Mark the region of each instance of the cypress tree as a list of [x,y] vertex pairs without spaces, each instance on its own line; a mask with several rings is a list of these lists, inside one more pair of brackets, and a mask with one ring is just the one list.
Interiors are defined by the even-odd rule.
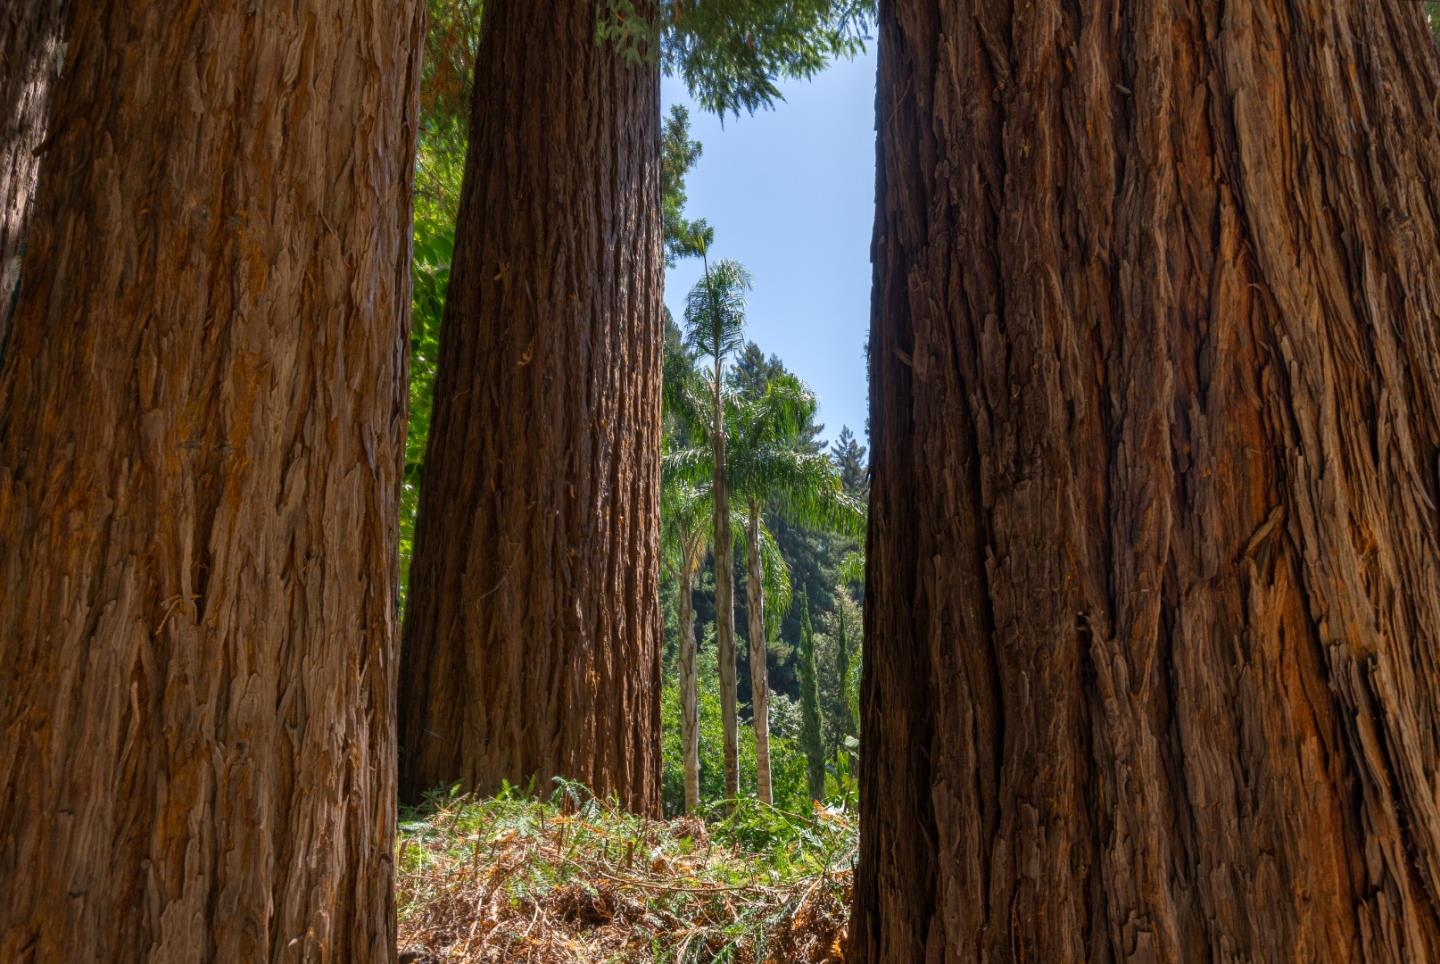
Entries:
[[801,743],[807,762],[807,772],[810,796],[815,801],[823,798],[825,777],[820,705],[813,629],[808,604],[808,597],[802,590],[801,603],[800,691],[802,716]]

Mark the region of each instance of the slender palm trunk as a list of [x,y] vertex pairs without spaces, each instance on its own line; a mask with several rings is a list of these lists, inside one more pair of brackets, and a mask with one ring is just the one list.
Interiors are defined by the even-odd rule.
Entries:
[[695,624],[693,597],[693,579],[699,564],[690,546],[685,546],[681,565],[679,611],[679,663],[681,682],[681,731],[684,779],[685,808],[687,813],[695,813],[699,804],[699,743]]
[[[728,491],[725,468],[726,448],[722,385],[723,357],[717,343],[713,371],[712,459],[713,463],[714,535],[716,640],[720,679],[726,798],[732,802],[738,795],[738,720],[734,626],[733,538],[730,523]],[[702,251],[706,279],[709,284],[708,259]],[[727,803],[727,810],[734,805]]]
[[748,506],[746,533],[747,543],[747,604],[750,670],[752,687],[752,720],[755,736],[758,798],[764,803],[773,805],[773,796],[769,750],[768,711],[768,683],[760,531],[760,505],[752,500]]
[[719,667],[724,748],[725,790],[727,799],[733,800],[738,794],[738,722],[734,612],[733,538],[730,524],[728,491],[726,482],[724,422],[720,387],[721,369],[717,362],[715,369],[715,389],[713,447],[714,474],[713,489],[715,508],[714,528],[715,532],[714,551],[717,655]]

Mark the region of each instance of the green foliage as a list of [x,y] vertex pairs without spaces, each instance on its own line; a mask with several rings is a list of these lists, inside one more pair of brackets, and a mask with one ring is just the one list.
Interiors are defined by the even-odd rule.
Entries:
[[639,0],[597,0],[597,35],[617,45],[632,64],[659,58],[665,72],[682,78],[695,99],[707,109],[721,116],[771,107],[781,97],[777,83],[782,78],[810,78],[836,58],[853,56],[864,49],[865,36],[873,20],[874,0],[660,0],[652,4]]
[[[758,395],[747,395],[731,386],[722,393],[726,433],[726,477],[734,501],[762,507],[789,523],[855,537],[862,531],[865,517],[864,504],[846,492],[833,462],[826,455],[809,449],[804,443],[805,430],[812,423],[817,405],[813,393],[797,377],[786,373],[773,378]],[[712,450],[708,437],[711,425],[696,418],[697,437],[689,447],[671,445],[664,458],[663,467],[676,478],[703,487],[711,476]],[[716,329],[697,326],[700,335],[712,334]]]
[[663,231],[667,266],[673,267],[680,258],[701,256],[713,241],[713,231],[704,220],[688,220],[683,209],[688,199],[685,190],[685,178],[703,153],[702,144],[689,138],[689,112],[683,105],[672,105],[669,117],[665,120],[662,131],[661,174]]
[[685,312],[686,330],[686,347],[723,368],[725,359],[743,345],[748,292],[753,284],[748,271],[737,261],[725,259],[707,267],[702,278],[687,295]]
[[[820,799],[828,791],[853,799],[850,751],[825,754],[823,710],[812,638],[809,657],[811,687],[807,721],[805,639],[783,636],[790,592],[775,592],[771,572],[789,573],[795,558],[805,562],[804,578],[828,599],[836,585],[854,574],[859,557],[852,548],[864,529],[866,492],[847,489],[842,472],[846,463],[831,457],[817,441],[815,395],[775,358],[766,359],[753,344],[744,343],[745,299],[750,280],[739,263],[722,260],[708,270],[687,297],[685,343],[672,335],[667,341],[666,388],[667,433],[662,459],[662,479],[673,494],[662,508],[662,525],[672,541],[701,518],[714,477],[714,396],[719,394],[726,440],[726,478],[736,515],[731,526],[745,531],[758,522],[766,588],[767,673],[773,684],[771,764],[777,801],[801,786],[804,799]],[[713,692],[714,736],[701,724],[702,798],[713,798],[721,779],[720,762],[704,763],[723,744],[718,715],[718,692]],[[669,799],[675,807],[682,798],[683,772],[676,761],[667,772]],[[801,699],[799,722],[787,728],[783,712],[798,687]],[[672,693],[673,745],[666,753],[679,761],[678,695]],[[743,767],[753,768],[753,747],[742,740]],[[861,460],[852,437],[843,450],[853,461]],[[699,360],[718,361],[717,369],[703,372],[694,367]],[[701,717],[706,716],[705,672],[702,668]],[[702,590],[696,593],[696,617],[703,619]],[[830,729],[844,735],[847,723],[831,721]],[[743,700],[750,673],[739,673]],[[830,701],[843,712],[847,704],[843,696]],[[831,689],[844,690],[847,673]],[[706,790],[707,774],[716,790]],[[826,758],[835,761],[827,774]],[[741,647],[742,663],[749,647]]]
[[862,617],[860,607],[848,591],[842,590],[835,592],[833,609],[822,618],[822,630],[814,636],[821,704],[825,723],[824,735],[827,757],[834,759],[838,754],[853,758],[858,747],[859,672],[862,644]]
[[[468,139],[468,123],[473,90],[474,68],[479,46],[483,0],[427,0],[428,26],[421,78],[420,142],[416,173],[416,208],[431,204],[452,210],[458,203],[459,181]],[[434,170],[435,164],[452,169],[444,172]]]
[[868,469],[866,459],[866,451],[847,426],[843,426],[835,442],[831,448],[831,456],[836,464],[842,483],[846,491],[859,498],[867,499],[869,490]]
[[[700,765],[700,798],[703,806],[720,809],[725,799],[723,760],[723,726],[720,701],[718,667],[713,626],[708,628],[697,655],[697,683]],[[666,814],[678,815],[684,812],[684,782],[678,674],[672,665],[666,668],[662,697],[662,800]],[[804,757],[795,740],[777,732],[771,740],[773,790],[776,805],[788,809],[809,810]],[[757,793],[756,761],[753,741],[742,739],[740,743],[739,772],[741,798]]]
[[808,598],[802,595],[801,606],[800,685],[803,722],[800,743],[807,762],[808,787],[811,797],[816,800],[823,799],[825,788],[825,755],[822,736],[822,725],[814,635],[809,612]]
[[437,183],[453,183],[453,193],[439,191],[424,205],[418,195],[414,222],[412,276],[413,280],[409,397],[410,406],[401,497],[399,547],[402,589],[408,585],[408,564],[413,552],[414,525],[418,507],[421,474],[428,441],[434,381],[439,358],[441,325],[455,241],[455,211],[453,205],[457,205],[461,163],[456,158],[438,155],[430,170]]

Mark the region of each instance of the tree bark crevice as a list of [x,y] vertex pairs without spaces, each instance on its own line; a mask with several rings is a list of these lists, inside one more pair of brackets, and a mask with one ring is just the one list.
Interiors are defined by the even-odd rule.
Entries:
[[1440,447],[1440,331],[1431,323],[1440,205],[1427,188],[1440,174],[1440,141],[1429,108],[1440,88],[1434,45],[1416,8],[1400,1],[1224,4],[989,5],[973,0],[893,0],[882,4],[872,375],[873,487],[866,613],[861,848],[852,949],[857,961],[940,959],[1427,959],[1440,952],[1440,814],[1433,785],[1440,670],[1430,650],[1440,634],[1440,528],[1431,466]]
[[658,518],[661,346],[662,342],[658,66],[628,65],[614,46],[597,42],[594,5],[488,0],[477,64],[469,149],[440,353],[411,570],[400,683],[401,785],[406,800],[452,784],[486,794],[507,782],[548,794],[552,776],[576,780],[640,813],[658,813],[660,803]]
[[0,960],[392,960],[394,953],[393,849],[396,532],[406,395],[404,361],[410,293],[409,230],[422,6],[406,2],[384,14],[348,0],[307,0],[283,6],[162,2],[70,4],[59,30],[70,42],[54,91],[52,128],[25,238],[25,269],[0,376],[0,880],[15,882],[0,910]]

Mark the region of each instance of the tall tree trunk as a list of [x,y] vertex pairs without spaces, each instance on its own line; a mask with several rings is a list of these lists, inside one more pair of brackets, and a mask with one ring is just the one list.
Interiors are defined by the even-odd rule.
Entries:
[[64,55],[63,30],[67,16],[68,0],[12,0],[0,15],[0,361],[3,361],[6,333],[19,277],[23,239],[33,201],[40,160],[38,152],[47,131],[53,89]]
[[750,671],[752,691],[751,709],[756,748],[757,790],[759,799],[766,804],[773,804],[773,796],[769,750],[767,652],[764,613],[763,578],[760,539],[760,509],[758,503],[752,502],[748,505],[746,533],[747,543],[747,605]]
[[714,367],[712,428],[714,565],[717,657],[719,669],[722,718],[726,805],[727,812],[733,809],[733,802],[739,794],[737,666],[734,627],[734,548],[729,507],[729,496],[725,469],[726,445],[722,390],[723,362],[717,354]]
[[405,400],[404,357],[409,299],[409,207],[422,10],[417,2],[379,9],[353,0],[308,0],[286,5],[160,0],[74,4],[52,133],[27,242],[25,277],[0,378],[0,873],[0,961],[383,961],[393,958],[395,539]]
[[1440,753],[1440,524],[1436,450],[1440,445],[1440,197],[1440,137],[1434,119],[1440,67],[1418,5],[1402,0],[1175,0],[997,3],[986,0],[887,0],[880,9],[879,163],[872,348],[874,457],[864,664],[861,849],[851,956],[856,960],[1432,960],[1440,953],[1440,815],[1435,772]]
[[401,786],[406,799],[452,782],[483,793],[532,780],[544,791],[554,775],[579,780],[637,812],[658,813],[660,804],[659,454],[662,333],[658,67],[628,64],[614,46],[596,42],[595,6],[589,3],[487,0],[476,76],[471,138],[441,345],[408,597],[400,684]]
[[700,787],[698,697],[693,578],[703,558],[703,545],[692,545],[683,546],[683,557],[681,561],[679,612],[679,664],[681,683],[681,734],[684,780],[685,809],[688,814],[698,811]]

